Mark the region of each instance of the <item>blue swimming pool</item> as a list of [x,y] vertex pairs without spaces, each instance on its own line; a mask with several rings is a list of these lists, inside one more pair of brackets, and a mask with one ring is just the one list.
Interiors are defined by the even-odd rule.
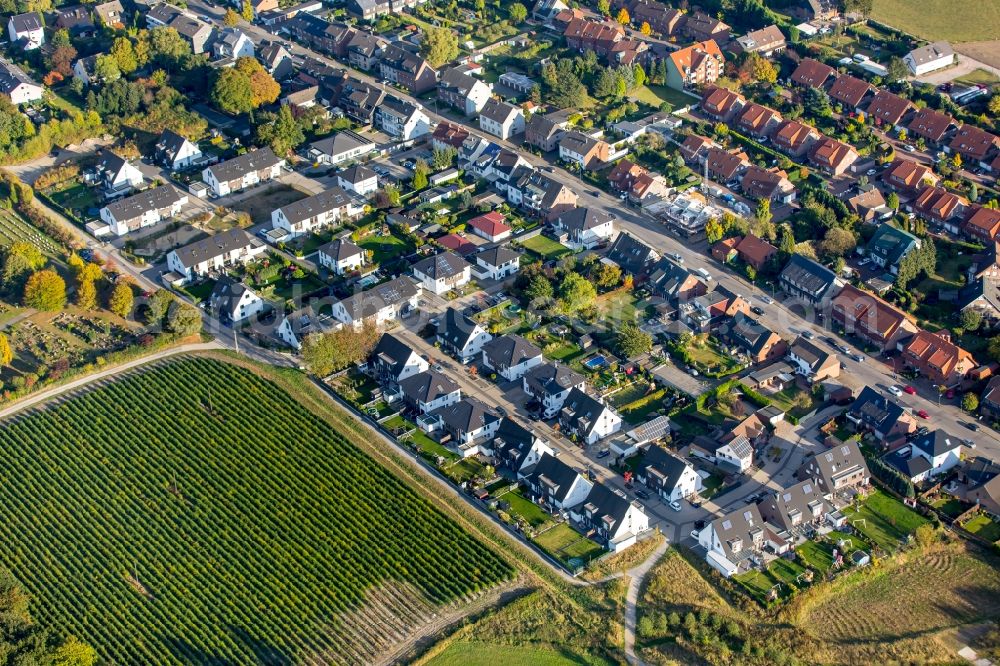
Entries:
[[583,365],[589,369],[595,370],[604,367],[608,365],[607,359],[602,355],[597,355],[583,362]]

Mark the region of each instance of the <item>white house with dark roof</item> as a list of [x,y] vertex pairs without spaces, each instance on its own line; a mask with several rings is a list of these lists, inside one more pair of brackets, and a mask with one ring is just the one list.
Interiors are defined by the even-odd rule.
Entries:
[[179,171],[189,168],[202,159],[203,155],[198,145],[170,129],[166,129],[162,134],[155,147],[155,158],[157,162],[174,171]]
[[452,438],[446,443],[464,457],[469,457],[478,453],[488,454],[492,453],[492,440],[500,425],[502,418],[499,414],[476,398],[467,397],[455,403],[435,410],[430,415],[438,418],[442,427]]
[[622,426],[622,419],[610,406],[606,405],[599,399],[589,395],[579,388],[573,388],[567,397],[560,413],[560,422],[565,432],[575,435],[587,444],[593,444],[621,430]]
[[714,520],[699,531],[697,539],[700,546],[706,550],[706,562],[727,578],[735,574],[747,571],[763,561],[763,554],[766,543],[765,522],[756,504],[752,504],[737,509]]
[[366,198],[377,191],[379,187],[378,176],[375,171],[366,166],[357,164],[343,170],[337,174],[337,181],[339,186],[345,190]]
[[45,42],[44,26],[38,12],[29,12],[12,16],[8,19],[8,33],[11,44],[19,45],[25,51],[40,48]]
[[202,173],[203,182],[209,186],[211,195],[221,197],[278,177],[286,161],[276,156],[270,148],[261,148],[204,169]]
[[484,344],[482,350],[482,362],[485,367],[508,381],[518,381],[532,368],[542,363],[543,359],[541,350],[522,336],[514,334],[509,334],[491,340]]
[[518,475],[525,469],[534,465],[546,454],[553,456],[553,449],[543,440],[530,430],[510,417],[503,417],[491,443],[492,454],[497,468],[505,468]]
[[294,72],[295,68],[291,55],[287,49],[281,44],[276,42],[262,42],[260,50],[257,57],[267,71],[277,80],[281,80],[287,77]]
[[464,259],[453,252],[448,251],[423,259],[412,266],[413,274],[425,289],[435,294],[440,295],[468,284],[471,280],[471,265]]
[[439,100],[459,110],[468,117],[474,116],[482,110],[489,100],[492,94],[491,86],[476,78],[458,66],[442,71],[438,82],[437,95]]
[[796,472],[796,479],[815,479],[824,496],[828,496],[854,489],[866,487],[870,480],[870,474],[863,455],[856,442],[848,442],[817,453],[807,457]]
[[44,88],[29,77],[25,73],[20,67],[4,59],[0,59],[0,93],[4,96],[14,105],[26,104],[42,99]]
[[826,304],[838,294],[845,284],[833,271],[817,262],[797,254],[792,254],[788,263],[782,270],[779,277],[779,283],[782,289],[790,295],[806,301],[814,305]]
[[96,168],[99,181],[103,187],[105,196],[109,198],[123,195],[133,189],[142,185],[144,179],[141,171],[127,160],[110,151],[106,150],[102,153]]
[[319,193],[286,205],[273,211],[271,215],[272,228],[287,231],[291,237],[300,236],[328,226],[339,225],[360,216],[365,209],[363,203],[356,200],[344,190],[338,187],[333,187]]
[[382,386],[392,386],[412,376],[429,370],[429,362],[425,359],[406,343],[390,333],[384,333],[369,357],[365,370],[376,379]]
[[659,446],[651,445],[647,449],[640,465],[636,470],[636,480],[645,485],[665,501],[670,502],[694,496],[703,488],[701,477],[690,464]]
[[444,374],[430,369],[409,376],[398,382],[404,399],[411,408],[421,414],[427,414],[461,401],[461,389],[451,378]]
[[523,133],[525,128],[524,112],[519,107],[498,99],[493,98],[486,102],[480,113],[479,120],[479,127],[485,132],[506,140],[516,134]]
[[241,282],[232,279],[227,276],[221,276],[215,285],[208,300],[211,312],[223,323],[238,323],[246,320],[258,314],[264,309],[265,303],[255,292]]
[[156,224],[162,220],[174,217],[180,213],[184,205],[188,203],[188,195],[181,192],[171,185],[163,185],[139,193],[132,196],[114,201],[100,209],[100,218],[108,224],[112,233],[119,236]]
[[939,41],[912,50],[902,58],[913,76],[920,76],[953,65],[955,61],[955,54],[949,42]]
[[364,250],[349,240],[345,239],[336,239],[318,248],[317,262],[335,274],[341,276],[361,268],[366,263]]
[[436,340],[444,351],[454,356],[465,365],[480,355],[484,345],[493,339],[492,335],[478,323],[454,307],[449,307],[439,318],[437,327]]
[[307,306],[282,316],[279,324],[275,331],[276,337],[297,352],[301,350],[302,343],[308,335],[315,333],[323,333],[340,328],[340,324],[327,315],[318,315],[312,308]]
[[526,487],[532,501],[553,513],[567,510],[584,502],[592,489],[593,483],[571,467],[552,455],[544,454],[534,466],[524,468],[519,476]]
[[313,142],[310,146],[308,153],[311,159],[320,164],[335,165],[355,160],[359,160],[376,151],[376,146],[375,142],[356,132],[349,130],[345,130]]
[[376,127],[397,140],[408,141],[432,132],[430,119],[421,107],[393,95],[386,95],[382,101],[375,110],[373,121]]
[[592,249],[602,243],[610,240],[615,234],[614,216],[593,208],[583,207],[568,210],[559,215],[552,223],[553,229],[560,234],[567,234],[564,244],[574,250],[585,249]]
[[541,414],[543,419],[554,418],[562,409],[567,398],[573,390],[584,392],[586,387],[586,379],[581,375],[565,365],[556,363],[544,363],[535,365],[522,376],[523,391],[531,398],[539,402],[541,406]]
[[649,246],[627,232],[621,232],[617,237],[605,257],[619,266],[624,273],[636,276],[644,275],[659,258],[659,254]]
[[221,270],[227,267],[252,261],[266,252],[267,248],[260,240],[251,236],[243,229],[233,228],[174,250],[167,255],[167,268],[189,280],[195,276],[204,276],[212,271]]
[[335,320],[358,329],[367,324],[379,326],[396,319],[416,307],[420,291],[419,287],[410,279],[404,276],[376,286],[368,290],[354,294],[333,304],[331,314]]
[[909,446],[897,449],[885,455],[883,460],[913,482],[918,483],[949,471],[961,463],[962,440],[940,429],[935,429],[917,437],[911,441]]
[[801,533],[809,527],[814,527],[825,521],[834,508],[826,499],[823,492],[812,479],[806,479],[790,487],[770,492],[758,505],[759,512],[766,522],[789,534]]
[[517,273],[519,269],[519,261],[521,255],[505,246],[496,246],[478,252],[475,256],[477,277],[485,279],[503,280]]
[[255,57],[255,47],[253,41],[241,30],[234,28],[227,28],[218,33],[211,47],[215,59],[225,59],[234,61],[241,57]]
[[638,502],[630,501],[622,491],[610,488],[600,483],[595,483],[582,503],[570,509],[570,516],[578,529],[603,545],[608,550],[615,553],[620,552],[635,544],[639,535],[649,530],[649,519]]

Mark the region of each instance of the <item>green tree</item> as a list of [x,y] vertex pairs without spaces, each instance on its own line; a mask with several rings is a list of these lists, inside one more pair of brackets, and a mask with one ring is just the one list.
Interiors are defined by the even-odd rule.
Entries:
[[20,288],[24,278],[29,274],[40,269],[45,266],[47,260],[38,247],[32,244],[24,242],[16,242],[3,250],[3,263],[0,279],[5,289],[12,291]]
[[981,325],[983,317],[980,311],[971,309],[967,309],[962,311],[960,316],[961,326],[966,332],[972,332],[977,330]]
[[428,186],[429,182],[428,176],[429,172],[427,164],[422,160],[417,160],[414,166],[411,184],[412,188],[416,191],[422,190]]
[[725,234],[725,230],[719,219],[714,217],[709,219],[705,228],[706,239],[709,244],[713,244],[723,239]]
[[963,395],[962,402],[962,408],[969,413],[973,413],[979,408],[979,397],[973,392],[968,392]]
[[891,192],[888,196],[886,200],[887,205],[890,209],[894,211],[898,210],[900,203],[898,195],[896,192]]
[[201,312],[195,307],[190,304],[175,300],[170,305],[167,312],[167,329],[180,337],[185,337],[196,334],[201,330],[202,324]]
[[637,63],[633,66],[634,78],[634,84],[636,88],[641,87],[645,85],[647,78],[646,73],[641,64]]
[[277,113],[262,113],[258,119],[255,128],[255,142],[261,146],[267,145],[278,155],[282,156],[288,154],[305,141],[305,135],[301,126],[292,114],[290,106],[283,104]]
[[223,22],[225,26],[232,27],[238,25],[241,19],[241,15],[235,11],[232,7],[227,8],[223,18]]
[[118,80],[121,76],[121,71],[119,68],[117,60],[112,54],[97,56],[94,63],[94,73],[96,78],[102,82],[109,83]]
[[78,307],[87,310],[94,310],[97,306],[97,290],[94,282],[90,280],[83,280],[78,283],[75,296],[75,302]]
[[649,23],[645,21],[641,22],[640,30],[641,34],[647,36],[651,35],[652,31],[651,27]]
[[616,343],[617,349],[626,359],[631,359],[648,352],[652,349],[652,337],[647,333],[641,330],[634,322],[626,321],[616,330]]
[[528,13],[527,9],[521,2],[515,2],[508,8],[508,15],[512,24],[517,25],[521,24],[526,20]]
[[127,318],[131,313],[134,306],[134,295],[131,284],[124,280],[119,280],[112,291],[108,299],[108,309],[115,314],[123,318]]
[[791,255],[790,254],[794,253],[795,245],[795,240],[791,226],[787,224],[783,224],[781,227],[780,242],[780,251],[785,254]]
[[191,46],[174,28],[166,27],[157,27],[149,31],[150,49],[150,58],[157,61],[162,65],[169,68],[175,66],[183,57],[192,53]]
[[597,9],[600,14],[606,17],[610,16],[610,0],[598,0],[597,5]]
[[550,280],[544,274],[539,274],[533,277],[525,290],[525,294],[533,301],[541,299],[546,300],[551,299],[554,294],[554,289]]
[[771,212],[770,199],[762,198],[758,203],[755,215],[756,219],[765,224],[770,223],[773,217]]
[[459,44],[457,35],[451,29],[441,27],[426,29],[421,45],[421,52],[431,66],[437,68],[455,59],[459,53]]
[[113,56],[121,73],[126,75],[135,71],[139,65],[132,42],[129,38],[122,36],[115,39],[110,50],[110,55]]
[[560,304],[565,311],[572,313],[590,307],[595,303],[597,294],[593,284],[577,273],[569,272],[562,280],[559,286],[558,293]]
[[850,231],[846,229],[838,227],[833,227],[828,229],[823,240],[820,244],[820,249],[828,258],[843,257],[856,248],[856,240],[854,234]]
[[243,0],[241,7],[241,17],[249,23],[253,21],[255,16],[253,6],[250,0]]
[[53,269],[46,269],[34,273],[29,277],[25,285],[23,301],[25,306],[43,311],[60,311],[66,306],[66,288],[65,281]]
[[304,362],[309,371],[318,376],[322,377],[343,369],[368,357],[378,340],[377,327],[367,326],[358,331],[348,326],[332,333],[319,333],[308,335],[303,342],[301,353]]
[[14,356],[12,347],[6,334],[0,332],[0,369],[7,367],[9,367],[13,360]]
[[601,288],[608,289],[617,286],[620,282],[622,278],[622,271],[620,267],[616,265],[608,263],[598,263],[592,273],[592,277],[596,285]]
[[383,192],[390,207],[398,207],[401,202],[401,195],[399,189],[394,185],[390,183],[386,183],[383,187]]
[[996,362],[1000,362],[1000,335],[990,338],[987,349],[987,353],[992,360]]
[[991,115],[995,117],[1000,117],[1000,94],[996,94],[988,101],[988,110]]
[[829,95],[822,89],[815,87],[809,87],[804,91],[802,99],[803,110],[811,116],[820,118],[831,117],[832,111]]
[[150,325],[158,325],[162,324],[165,317],[170,306],[175,300],[172,294],[163,288],[152,293],[146,302],[143,311],[143,317],[146,323]]
[[615,94],[617,78],[613,70],[606,68],[602,68],[598,73],[593,83],[592,90],[593,95],[598,98],[603,99],[610,97]]
[[894,56],[889,61],[886,67],[887,71],[886,82],[893,83],[906,79],[910,74],[910,70],[902,58]]

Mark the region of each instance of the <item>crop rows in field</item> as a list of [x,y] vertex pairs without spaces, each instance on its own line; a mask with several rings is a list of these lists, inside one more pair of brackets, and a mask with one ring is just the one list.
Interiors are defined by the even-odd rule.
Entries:
[[93,644],[107,662],[121,664],[370,663],[377,652],[430,619],[441,604],[462,603],[513,574],[513,568],[274,384],[250,372],[219,361],[199,358],[168,362],[6,423],[0,430],[0,563],[10,567],[36,598],[38,617]]

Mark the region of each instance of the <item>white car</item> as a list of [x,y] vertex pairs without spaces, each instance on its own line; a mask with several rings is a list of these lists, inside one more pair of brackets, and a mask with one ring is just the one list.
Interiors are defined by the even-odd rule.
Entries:
[[903,395],[903,391],[897,386],[890,386],[888,389],[890,393],[897,397],[901,397]]
[[678,512],[682,510],[682,506],[681,506],[680,502],[675,500],[669,503],[669,507],[673,510]]
[[690,535],[693,539],[697,540],[699,537],[699,530],[695,529],[691,529]]

